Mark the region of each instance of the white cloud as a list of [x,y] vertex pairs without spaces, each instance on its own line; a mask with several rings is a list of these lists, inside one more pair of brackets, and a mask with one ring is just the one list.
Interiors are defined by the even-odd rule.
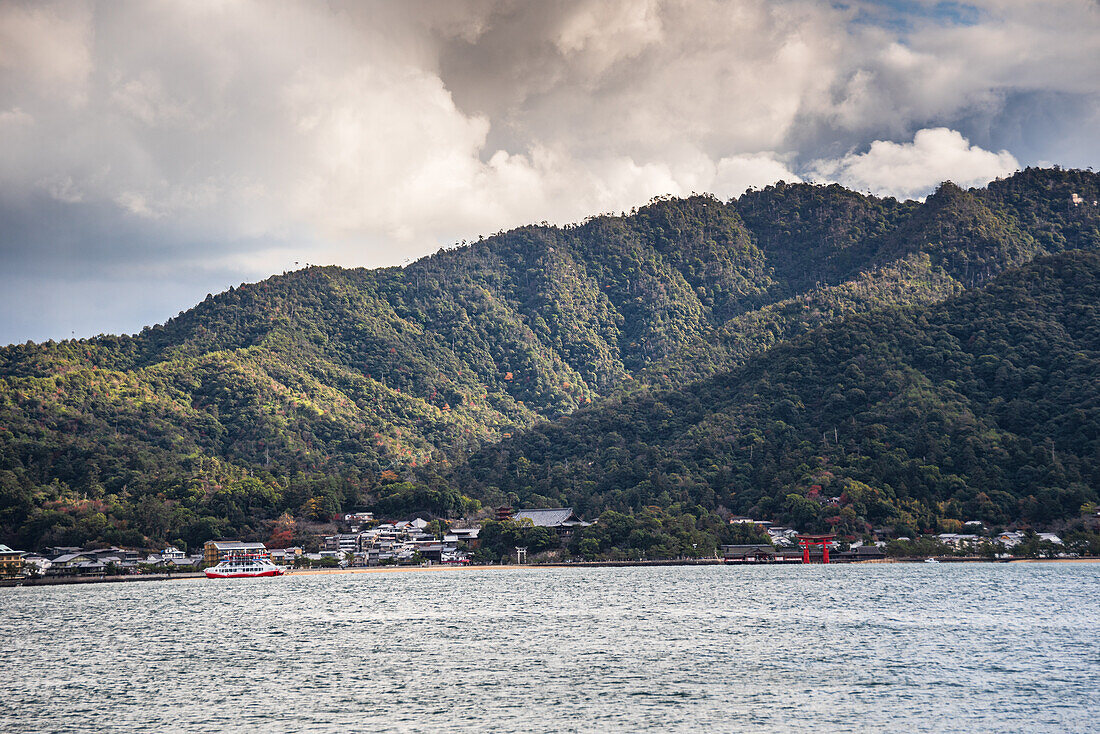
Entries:
[[0,3],[0,89],[7,95],[20,85],[33,85],[38,93],[75,106],[86,102],[86,84],[94,64],[90,52],[91,30],[91,13],[89,5],[83,2],[70,3],[45,1],[32,3]]
[[8,127],[17,128],[32,125],[35,119],[18,107],[12,109],[0,112],[0,128]]
[[715,177],[711,190],[724,198],[737,197],[750,187],[767,185],[782,180],[792,184],[803,180],[790,170],[787,165],[772,154],[757,154],[723,158],[717,163]]
[[[0,15],[0,65],[7,81],[0,104],[0,125],[15,132],[0,142],[0,196],[16,198],[36,189],[71,203],[114,202],[121,216],[143,216],[205,241],[305,236],[348,265],[393,262],[395,249],[418,255],[448,241],[533,220],[580,218],[595,210],[627,209],[657,194],[710,190],[725,197],[779,179],[798,180],[799,161],[816,159],[826,132],[855,146],[914,134],[914,122],[994,103],[1001,93],[1005,33],[1021,35],[1020,47],[1062,72],[1066,89],[1096,89],[1088,34],[1075,33],[1085,50],[1042,51],[1040,42],[1069,27],[1069,20],[1016,7],[988,10],[993,20],[979,27],[917,28],[905,37],[852,20],[854,11],[800,0],[562,2],[558,4],[464,3],[460,12],[448,4],[271,5],[246,0],[230,4],[150,2],[93,6],[65,15],[53,4],[9,4]],[[890,147],[881,141],[863,158],[844,159],[844,180],[898,191],[902,174],[928,175],[929,165],[890,163],[895,178],[879,184]],[[939,146],[937,175],[965,180],[990,167],[979,151],[921,133],[910,156],[922,157],[925,145]],[[1014,67],[1041,87],[1042,73],[1016,61]],[[1079,19],[1090,12],[1067,2],[1062,14]],[[1024,20],[1035,25],[1035,41],[1019,28]],[[955,47],[937,40],[943,33],[955,33]]]
[[553,40],[556,47],[564,56],[575,55],[583,57],[586,74],[595,75],[603,73],[622,60],[637,56],[648,47],[661,41],[663,36],[659,4],[656,0],[640,0],[632,3],[596,3],[578,4],[564,18]]
[[[249,278],[280,270],[295,260],[371,266],[398,263],[455,241],[532,221],[573,222],[595,212],[627,210],[657,195],[709,191],[726,198],[753,186],[813,175],[880,192],[917,196],[946,177],[969,185],[1009,171],[1021,160],[1078,155],[1062,164],[1090,165],[1100,98],[1100,11],[1088,0],[985,2],[967,24],[918,14],[897,25],[873,20],[906,10],[802,0],[585,0],[517,3],[510,0],[311,2],[172,2],[64,3],[11,0],[0,4],[0,209],[19,212],[27,232],[0,245],[2,261],[74,262],[107,278],[114,267],[171,263],[199,269],[234,268]],[[1019,95],[1052,94],[1041,110]]]
[[852,189],[905,199],[918,198],[926,195],[941,182],[951,180],[962,187],[981,186],[995,178],[1010,175],[1021,166],[1009,151],[991,152],[972,145],[959,132],[945,128],[919,130],[911,143],[897,143],[881,140],[872,142],[867,152],[849,154],[838,160],[817,161],[811,166],[812,177],[818,180],[834,181]]

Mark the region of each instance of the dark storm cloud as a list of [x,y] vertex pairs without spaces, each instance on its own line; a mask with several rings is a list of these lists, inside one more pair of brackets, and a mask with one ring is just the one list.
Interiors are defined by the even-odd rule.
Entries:
[[[0,203],[0,262],[5,263],[0,275],[0,292],[3,296],[3,317],[0,321],[0,342],[5,344],[31,338],[44,339],[103,333],[127,333],[139,330],[143,325],[161,322],[201,300],[206,293],[219,292],[246,280],[270,275],[272,266],[252,270],[247,261],[253,256],[270,262],[275,244],[271,239],[237,240],[227,244],[241,261],[228,265],[224,262],[227,242],[176,233],[169,227],[135,217],[120,218],[110,205],[99,203],[65,203],[41,195],[30,197],[18,206]],[[295,248],[287,247],[282,268],[292,269]]]
[[[657,194],[710,190],[724,197],[779,179],[822,178],[881,193],[920,197],[944,177],[975,185],[1036,161],[1086,166],[1095,162],[1100,80],[1100,22],[1096,3],[1085,0],[828,4],[796,0],[587,0],[427,2],[5,2],[0,17],[0,342],[139,328],[234,282],[284,270],[294,261],[370,265],[399,263],[448,243],[529,221],[568,221],[596,212],[629,208]],[[33,294],[55,294],[46,306]]]

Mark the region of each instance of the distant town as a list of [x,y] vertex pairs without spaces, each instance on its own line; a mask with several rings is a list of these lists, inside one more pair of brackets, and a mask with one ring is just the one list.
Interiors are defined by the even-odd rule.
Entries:
[[[309,546],[279,546],[233,539],[211,539],[200,548],[181,549],[171,545],[157,550],[113,547],[49,547],[40,552],[25,552],[0,545],[0,577],[9,583],[23,579],[89,579],[144,575],[157,577],[195,573],[231,558],[259,557],[289,569],[440,565],[463,566],[482,563],[593,563],[588,559],[569,556],[567,543],[576,529],[595,525],[581,520],[571,508],[519,509],[504,507],[497,509],[495,519],[470,522],[417,518],[409,520],[379,520],[370,512],[349,513],[334,519],[337,532],[312,538]],[[810,535],[765,520],[736,516],[729,518],[730,527],[755,533],[762,542],[722,545],[710,556],[688,556],[678,559],[634,559],[620,562],[802,563],[884,562],[902,560],[1011,560],[1015,558],[1065,558],[1083,555],[1079,549],[1068,548],[1057,534],[1018,530],[993,532],[978,520],[963,523],[965,532],[888,539],[886,527],[867,539],[848,540],[832,535]],[[534,548],[507,545],[501,527],[522,533],[541,530],[543,541]],[[482,530],[488,524],[498,531],[493,535],[500,555],[484,553]]]

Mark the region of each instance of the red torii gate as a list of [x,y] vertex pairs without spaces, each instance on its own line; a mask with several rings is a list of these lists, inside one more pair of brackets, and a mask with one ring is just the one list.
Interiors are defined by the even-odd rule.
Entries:
[[821,534],[819,535],[798,535],[798,541],[803,551],[803,563],[807,564],[811,563],[811,547],[821,546],[822,550],[822,563],[829,564],[829,543],[835,540],[836,534]]

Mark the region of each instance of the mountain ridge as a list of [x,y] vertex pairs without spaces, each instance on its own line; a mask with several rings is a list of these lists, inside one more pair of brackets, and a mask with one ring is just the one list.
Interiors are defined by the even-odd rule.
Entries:
[[[0,348],[0,530],[29,544],[68,533],[89,515],[81,502],[103,503],[103,532],[152,538],[130,507],[151,498],[182,516],[169,523],[181,537],[197,538],[205,517],[241,533],[260,533],[278,512],[299,513],[307,501],[328,508],[368,505],[380,495],[386,472],[433,486],[449,486],[447,476],[485,446],[604,400],[686,384],[738,369],[755,356],[836,320],[897,308],[926,307],[987,283],[1001,272],[1064,249],[1100,249],[1096,211],[1070,207],[1070,193],[1098,197],[1096,173],[1032,169],[970,192],[946,184],[924,204],[863,196],[836,186],[778,184],[725,203],[706,196],[659,199],[623,217],[600,216],[570,227],[527,226],[421,259],[406,267],[375,270],[311,267],[211,296],[173,320],[135,335]],[[239,484],[253,474],[279,498],[247,512],[214,514],[211,488]],[[500,497],[485,485],[482,498]]]

